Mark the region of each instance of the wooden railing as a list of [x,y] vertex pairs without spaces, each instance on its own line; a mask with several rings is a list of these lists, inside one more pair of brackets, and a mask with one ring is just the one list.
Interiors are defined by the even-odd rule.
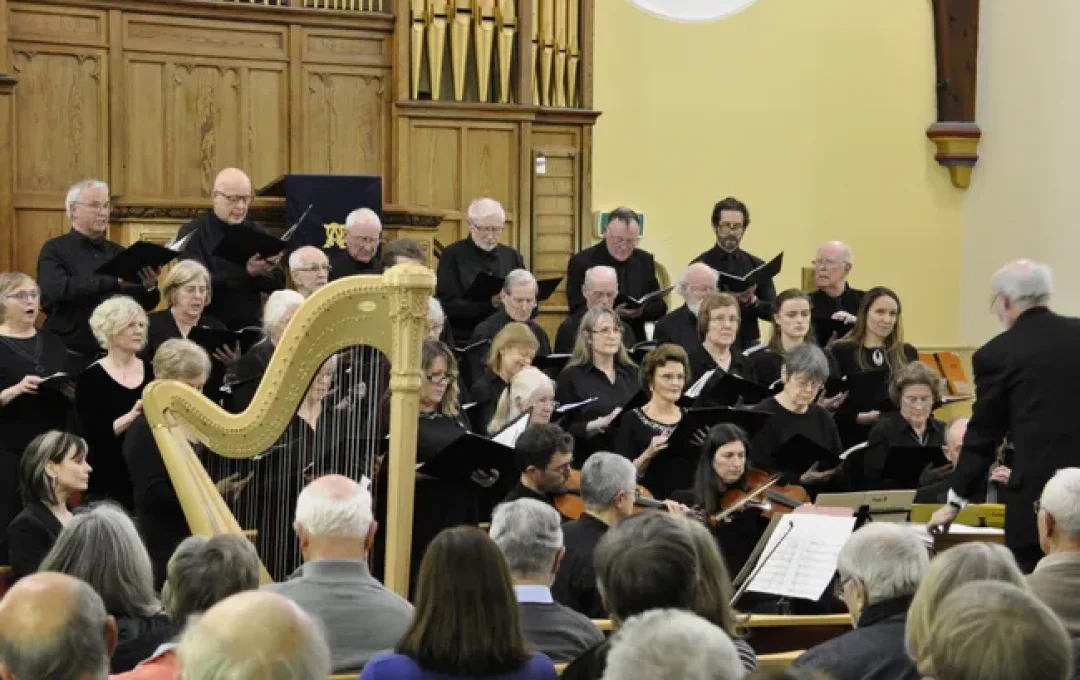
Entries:
[[231,4],[240,4],[273,7],[286,7],[348,11],[388,13],[390,9],[391,0],[218,0],[216,1]]

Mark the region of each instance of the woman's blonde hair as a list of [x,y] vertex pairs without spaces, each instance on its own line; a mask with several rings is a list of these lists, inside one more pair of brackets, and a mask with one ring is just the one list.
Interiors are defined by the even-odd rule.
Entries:
[[[36,283],[32,277],[20,272],[0,272],[0,301],[15,290],[20,287],[28,283],[36,286]],[[5,322],[5,316],[4,305],[0,302],[0,323]]]
[[711,312],[720,309],[731,307],[735,309],[741,327],[741,308],[737,299],[731,294],[724,292],[718,292],[707,295],[701,302],[697,315],[697,328],[699,340],[703,342],[707,336],[711,320]]
[[487,365],[494,373],[498,374],[501,367],[501,356],[502,352],[513,347],[523,347],[531,351],[534,355],[539,349],[539,343],[535,335],[529,327],[523,323],[511,322],[498,332],[492,341],[489,351]]
[[920,360],[908,364],[894,374],[889,386],[889,394],[891,401],[899,407],[903,393],[907,388],[918,385],[924,385],[930,389],[935,404],[941,403],[944,389],[944,380],[932,369]]
[[[569,366],[592,364],[592,333],[602,318],[607,317],[613,320],[616,328],[622,333],[623,328],[621,319],[611,306],[599,305],[588,310],[583,316],[578,327],[574,346],[571,357],[567,364]],[[615,358],[615,364],[633,365],[624,343],[620,340],[620,346]]]
[[172,266],[161,285],[161,295],[170,307],[174,304],[173,296],[179,289],[201,277],[205,283],[207,288],[205,299],[206,306],[210,304],[212,297],[211,277],[206,267],[197,260],[182,260]]
[[152,362],[153,371],[155,379],[170,380],[186,380],[207,379],[211,370],[211,361],[205,350],[194,342],[183,339],[169,339],[162,344],[155,353]]
[[551,378],[537,368],[531,366],[522,369],[512,379],[499,398],[494,416],[488,427],[488,432],[493,435],[501,430],[521,414],[517,406],[517,400],[527,401],[543,384],[553,385]]
[[443,358],[446,364],[446,374],[448,378],[447,387],[441,402],[436,410],[439,414],[457,417],[460,412],[458,380],[458,365],[451,349],[445,344],[439,341],[425,340],[422,347],[422,370],[426,376],[436,359]]
[[92,313],[89,320],[89,325],[94,336],[101,348],[107,350],[112,338],[131,325],[141,320],[144,326],[148,324],[146,312],[132,297],[117,295],[106,300],[97,306]]
[[951,548],[935,557],[924,574],[909,609],[905,633],[905,647],[909,657],[918,660],[927,656],[930,643],[931,629],[940,604],[948,594],[966,583],[977,581],[997,581],[1010,583],[1026,590],[1027,584],[1010,551],[1003,546],[984,542],[970,542]]

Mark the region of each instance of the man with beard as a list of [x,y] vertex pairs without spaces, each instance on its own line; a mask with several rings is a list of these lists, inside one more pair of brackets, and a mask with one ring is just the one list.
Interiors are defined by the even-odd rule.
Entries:
[[698,327],[697,313],[702,301],[707,295],[717,292],[718,276],[716,271],[704,263],[697,262],[688,266],[676,285],[676,291],[685,301],[684,305],[660,319],[656,324],[653,338],[658,344],[673,343],[683,347],[688,353],[701,345]]

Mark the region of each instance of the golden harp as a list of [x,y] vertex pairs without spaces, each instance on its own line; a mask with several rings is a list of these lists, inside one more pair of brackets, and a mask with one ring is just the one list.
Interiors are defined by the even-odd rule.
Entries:
[[[407,598],[412,527],[422,342],[424,337],[428,306],[435,284],[435,274],[421,265],[410,263],[394,267],[381,276],[353,276],[332,282],[309,297],[289,321],[248,409],[234,415],[220,408],[195,389],[175,381],[153,381],[144,391],[143,408],[191,531],[194,535],[241,534],[243,530],[187,439],[190,433],[215,454],[229,459],[252,459],[272,448],[286,430],[320,368],[343,349],[364,345],[380,350],[390,361],[389,388],[390,392],[388,469],[387,502],[385,582],[388,587]],[[270,581],[269,571],[263,567],[263,581]]]

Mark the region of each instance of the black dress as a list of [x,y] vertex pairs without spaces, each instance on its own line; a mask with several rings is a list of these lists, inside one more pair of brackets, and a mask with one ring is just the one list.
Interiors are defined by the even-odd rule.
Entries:
[[[657,499],[667,499],[674,491],[687,487],[692,483],[698,457],[691,452],[676,452],[665,448],[651,461],[640,479],[641,483]],[[677,424],[664,424],[650,418],[640,407],[620,418],[614,451],[633,461],[648,448],[653,436],[670,435]],[[680,408],[680,413],[686,412]]]
[[[152,363],[154,355],[164,342],[171,339],[185,339],[176,323],[175,318],[170,310],[166,309],[149,314],[148,319],[147,344],[141,356],[149,367]],[[221,389],[225,373],[225,365],[211,355],[211,372],[202,392],[215,403],[221,402]],[[218,330],[225,330],[225,325],[216,319],[206,314],[202,314],[197,325],[201,327]]]
[[8,541],[11,567],[16,580],[35,572],[43,559],[51,549],[63,527],[60,521],[52,511],[38,500],[26,506],[6,528],[6,533]]
[[[831,348],[842,376],[848,377],[857,374],[876,370],[880,377],[875,389],[861,396],[851,394],[835,413],[836,423],[845,449],[866,441],[872,425],[861,425],[856,420],[858,413],[874,410],[877,404],[888,399],[888,386],[891,380],[893,371],[883,354],[883,350],[857,346],[851,342],[846,341],[833,344]],[[918,352],[912,345],[904,343],[903,352],[908,362],[918,361]],[[861,354],[862,366],[858,365]]]
[[245,410],[250,404],[266,371],[274,350],[274,346],[269,339],[264,339],[256,344],[226,371],[222,393],[222,401],[224,408],[232,413],[239,413]]
[[140,400],[144,389],[151,379],[150,367],[144,364],[144,376],[138,387],[131,389],[116,382],[106,371],[99,361],[87,368],[77,379],[75,390],[75,407],[81,431],[89,446],[87,461],[92,468],[87,495],[92,500],[107,498],[119,503],[130,512],[134,511],[133,491],[130,477],[122,450],[126,432],[114,435],[113,422],[130,411],[136,402]]
[[489,368],[485,368],[483,373],[470,389],[470,399],[476,403],[469,411],[470,421],[474,430],[486,435],[488,426],[493,418],[497,408],[498,401],[507,387],[507,383]]
[[[41,387],[37,394],[24,394],[15,398],[5,406],[0,406],[0,527],[6,527],[23,510],[18,487],[20,459],[27,445],[37,436],[50,430],[72,430],[73,411],[70,395],[66,395],[59,385]],[[62,370],[67,362],[67,350],[59,338],[47,331],[41,330],[34,337],[26,339],[0,336],[0,391],[16,385],[27,375],[46,377]],[[0,563],[7,563],[8,552],[5,538],[0,535]]]
[[[945,423],[932,417],[928,420],[922,441],[913,429],[898,412],[884,414],[869,432],[866,449],[852,452],[846,465],[854,490],[871,490],[903,488],[891,479],[883,476],[886,462],[890,449],[923,446],[941,448],[945,443]],[[919,481],[920,488],[940,480],[941,476],[934,477],[933,468],[926,468]]]
[[[768,472],[782,474],[781,484],[798,484],[800,473],[786,468],[772,456],[782,446],[795,435],[800,435],[838,456],[842,453],[840,438],[831,415],[821,406],[812,403],[808,410],[801,414],[787,410],[773,396],[758,404],[755,409],[772,414],[762,429],[751,441],[749,458],[753,466]],[[829,482],[816,486],[807,486],[807,491],[812,495],[816,492],[826,490],[843,490],[847,483],[842,471]]]
[[606,374],[591,363],[566,367],[558,376],[556,390],[556,400],[563,404],[577,403],[596,397],[595,401],[573,411],[562,426],[575,437],[574,466],[579,468],[594,451],[614,451],[616,428],[608,428],[605,432],[587,436],[587,425],[591,420],[608,415],[615,409],[625,406],[639,391],[638,370],[633,364],[615,364],[615,378],[613,382]]
[[691,370],[688,385],[691,385],[709,371],[716,371],[712,378],[719,378],[728,373],[752,382],[760,382],[754,371],[752,362],[746,357],[732,348],[731,353],[731,360],[727,371],[723,371],[703,345],[699,345],[688,351],[688,358]]

